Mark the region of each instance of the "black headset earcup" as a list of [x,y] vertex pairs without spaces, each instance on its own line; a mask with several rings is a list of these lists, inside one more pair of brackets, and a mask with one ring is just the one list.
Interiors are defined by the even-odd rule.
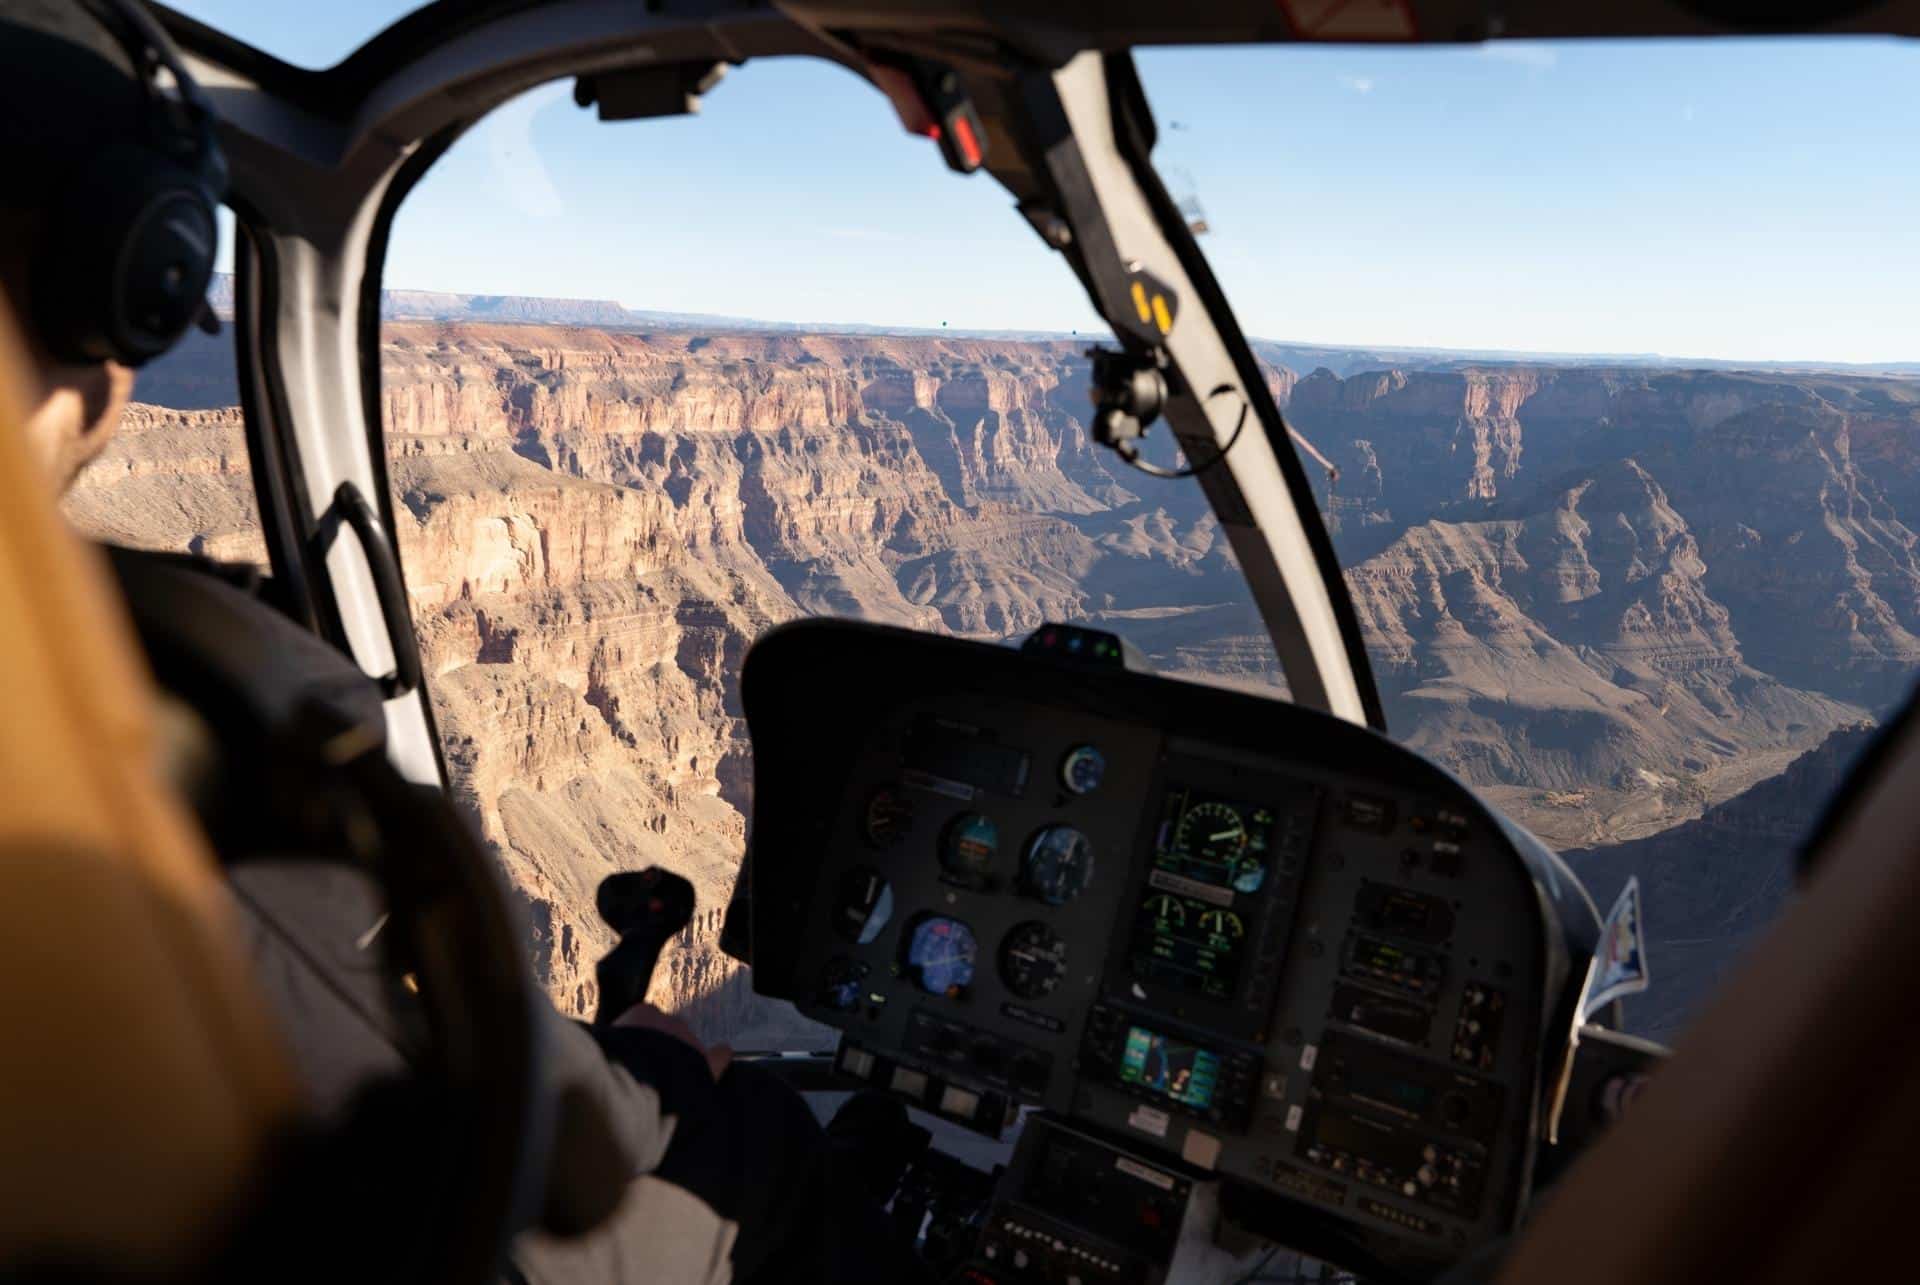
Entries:
[[52,208],[42,254],[32,266],[32,306],[43,343],[56,357],[75,362],[119,361],[136,367],[167,350],[200,314],[215,261],[218,233],[212,202],[195,174],[149,147],[123,143],[103,150],[89,162]]

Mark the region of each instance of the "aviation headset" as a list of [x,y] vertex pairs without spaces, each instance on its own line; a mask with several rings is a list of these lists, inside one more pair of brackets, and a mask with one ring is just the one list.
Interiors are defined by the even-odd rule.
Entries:
[[[202,314],[219,242],[215,210],[227,187],[227,166],[215,138],[213,109],[164,31],[139,0],[83,0],[84,6],[128,54],[146,99],[145,140],[114,143],[85,159],[48,205],[49,240],[35,276],[29,305],[40,342],[57,357],[72,362],[116,361],[136,367],[168,350]],[[162,73],[171,77],[171,92],[162,82]]]

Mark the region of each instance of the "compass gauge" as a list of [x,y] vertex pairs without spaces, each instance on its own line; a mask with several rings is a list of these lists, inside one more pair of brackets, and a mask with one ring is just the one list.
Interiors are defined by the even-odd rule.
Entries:
[[954,998],[963,995],[973,982],[978,948],[974,933],[963,921],[945,916],[930,916],[919,920],[910,933],[905,958],[906,971],[926,993]]

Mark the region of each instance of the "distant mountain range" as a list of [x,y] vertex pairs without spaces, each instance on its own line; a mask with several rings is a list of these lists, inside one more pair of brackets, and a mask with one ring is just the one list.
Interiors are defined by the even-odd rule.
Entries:
[[[1039,330],[939,328],[827,322],[786,322],[728,315],[628,308],[617,301],[398,289],[382,291],[382,316],[388,320],[570,325],[625,329],[729,333],[882,336],[886,335],[1006,340],[1100,340],[1104,334]],[[1373,369],[1454,369],[1473,364],[1510,364],[1635,367],[1812,372],[1827,370],[1864,374],[1920,376],[1920,362],[1860,363],[1753,361],[1672,357],[1655,353],[1609,354],[1528,352],[1521,350],[1329,345],[1253,338],[1255,352],[1269,362],[1303,374],[1322,367],[1341,377]],[[232,318],[233,277],[217,273],[208,293],[217,315]]]
[[[382,316],[391,320],[567,325],[622,329],[717,333],[939,336],[1023,340],[1071,339],[1075,336],[1064,332],[1028,330],[975,330],[838,323],[783,322],[718,314],[630,309],[613,300],[602,300],[391,289],[382,291]],[[217,315],[227,320],[233,313],[233,277],[229,274],[216,274],[208,294]]]

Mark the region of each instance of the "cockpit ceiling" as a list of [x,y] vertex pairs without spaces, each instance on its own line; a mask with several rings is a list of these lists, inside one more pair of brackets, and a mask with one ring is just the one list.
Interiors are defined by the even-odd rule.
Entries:
[[260,54],[315,73],[336,65],[419,9],[441,7],[423,4],[423,0],[348,0],[329,6],[323,20],[299,16],[292,7],[249,0],[175,0],[162,11],[172,10],[220,31]]

